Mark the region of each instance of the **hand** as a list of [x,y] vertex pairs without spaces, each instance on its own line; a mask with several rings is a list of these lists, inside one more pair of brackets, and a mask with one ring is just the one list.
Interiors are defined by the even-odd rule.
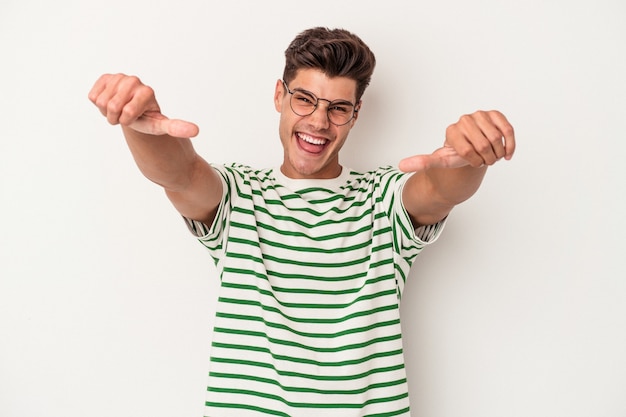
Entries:
[[170,119],[163,115],[156,100],[153,89],[143,84],[137,77],[120,74],[105,74],[99,78],[89,93],[88,97],[112,125],[119,124],[139,132],[151,135],[163,135],[167,134],[174,137],[189,138],[196,136],[200,130],[197,125],[182,120]]
[[430,155],[418,155],[403,159],[399,165],[400,170],[407,172],[421,171],[432,168],[458,168],[469,165],[473,167],[491,166],[501,159],[510,160],[515,150],[515,138],[513,128],[503,114],[497,111],[479,111],[469,115],[462,116],[457,123],[450,125],[446,131],[446,138],[443,147],[438,149]]

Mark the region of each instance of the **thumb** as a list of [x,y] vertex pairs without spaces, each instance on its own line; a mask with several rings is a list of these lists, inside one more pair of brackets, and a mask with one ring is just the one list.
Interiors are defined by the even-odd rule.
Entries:
[[137,131],[148,134],[158,136],[167,134],[174,137],[185,138],[189,138],[197,136],[199,132],[198,126],[190,122],[177,119],[170,119],[158,112],[146,112],[146,113],[129,125],[129,127]]
[[199,127],[193,123],[182,120],[176,119],[166,119],[161,122],[161,127],[165,130],[167,134],[174,137],[183,138],[191,138],[197,136],[199,132]]
[[421,155],[417,155],[401,160],[398,167],[402,172],[419,172],[434,168],[459,168],[468,165],[467,161],[458,155],[456,151],[451,147],[445,146],[438,149],[431,154]]

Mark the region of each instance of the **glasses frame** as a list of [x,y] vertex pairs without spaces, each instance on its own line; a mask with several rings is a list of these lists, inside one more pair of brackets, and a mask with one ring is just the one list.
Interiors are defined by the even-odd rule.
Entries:
[[[289,101],[291,110],[298,116],[305,117],[313,114],[318,107],[320,101],[325,101],[329,103],[326,109],[326,115],[330,123],[336,126],[343,126],[351,122],[355,117],[359,110],[357,105],[347,100],[339,99],[341,100],[334,100],[332,101],[324,98],[320,98],[311,92],[301,89],[294,89],[293,91],[288,87],[286,82],[282,80],[283,85],[286,90],[290,95],[290,99]],[[346,104],[350,104],[353,109],[351,117],[345,122],[340,124],[333,122],[330,117],[330,113],[329,113],[333,103],[340,103]],[[312,110],[307,114],[301,114],[296,111],[293,107],[292,101],[294,96],[294,92],[301,92],[306,94],[310,96],[315,100]]]

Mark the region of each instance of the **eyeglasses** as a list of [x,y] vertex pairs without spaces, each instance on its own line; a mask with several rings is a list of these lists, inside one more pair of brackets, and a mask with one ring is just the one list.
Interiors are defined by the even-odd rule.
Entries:
[[328,102],[327,112],[327,116],[330,122],[337,126],[342,126],[350,122],[358,111],[354,103],[344,100],[337,100],[331,101],[327,99],[319,98],[309,91],[298,89],[290,90],[285,81],[283,80],[284,87],[291,96],[290,101],[290,107],[295,114],[301,116],[307,116],[312,114],[317,108],[320,101],[324,101]]

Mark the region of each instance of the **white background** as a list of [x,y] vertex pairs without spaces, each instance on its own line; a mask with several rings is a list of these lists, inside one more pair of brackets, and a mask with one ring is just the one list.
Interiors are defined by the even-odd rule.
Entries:
[[414,417],[626,417],[626,291],[625,230],[626,4],[622,0],[434,1],[249,1],[155,0],[69,1],[2,0],[0,14],[0,417],[202,416],[217,281],[210,257],[188,232],[160,189],[140,176],[117,127],[109,126],[87,99],[89,88],[102,72],[136,73],[156,90],[165,115],[196,121],[202,132],[194,141],[199,153],[212,162],[241,162],[260,167],[276,165],[282,159],[272,98],[275,80],[282,75],[284,49],[298,32],[312,26],[344,27],[359,34],[376,52],[378,65],[358,122],[345,149],[343,163],[359,170],[398,162],[404,156],[430,152],[441,145],[446,126],[476,109],[501,109],[515,126],[519,145],[514,160],[493,166],[476,197],[454,210],[443,237],[419,256],[403,298],[405,343]]

